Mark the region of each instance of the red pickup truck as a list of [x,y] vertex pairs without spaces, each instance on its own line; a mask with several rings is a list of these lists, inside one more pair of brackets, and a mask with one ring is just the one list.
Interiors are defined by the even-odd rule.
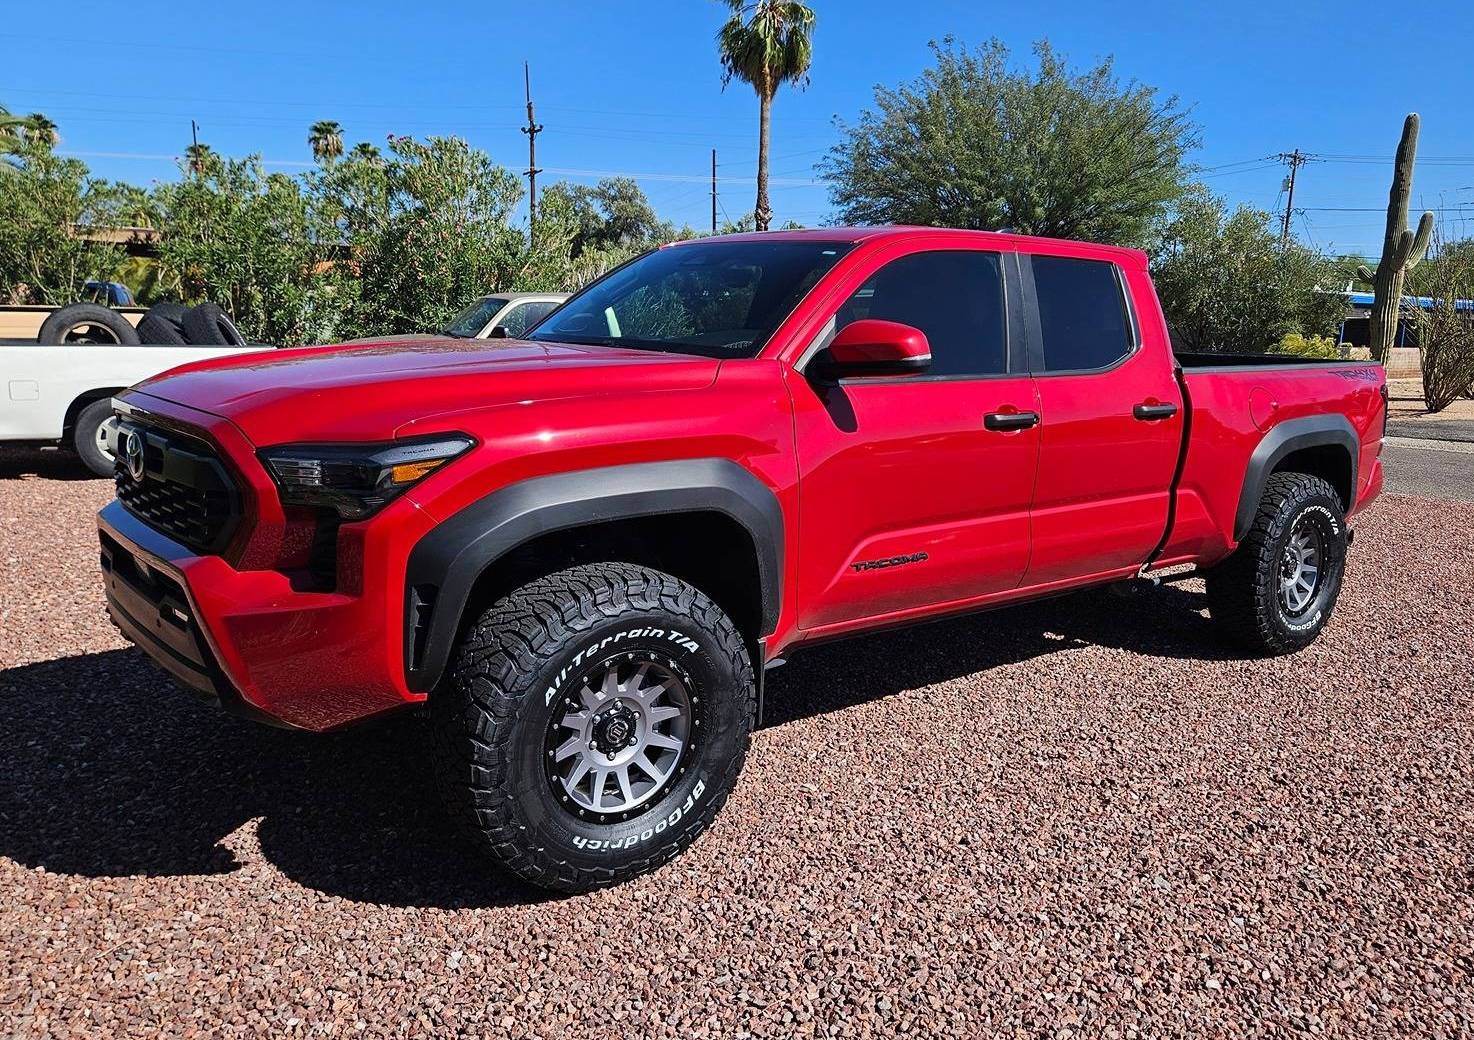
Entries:
[[116,498],[99,515],[109,612],[123,632],[183,682],[239,712],[279,724],[322,731],[428,700],[440,782],[454,812],[492,856],[529,880],[566,891],[614,883],[672,858],[707,826],[734,784],[760,711],[764,672],[803,644],[1195,565],[1205,573],[1211,614],[1226,635],[1255,653],[1286,653],[1307,645],[1328,621],[1341,586],[1352,517],[1380,493],[1386,381],[1377,365],[1218,355],[1174,356],[1142,252],[994,233],[884,228],[811,230],[703,239],[655,249],[590,285],[519,340],[446,339],[299,349],[205,361],[176,369],[120,395],[110,448],[118,461]]

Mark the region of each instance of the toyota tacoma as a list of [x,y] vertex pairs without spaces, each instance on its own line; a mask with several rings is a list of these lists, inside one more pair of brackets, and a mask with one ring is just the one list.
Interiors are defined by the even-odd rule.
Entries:
[[618,882],[670,860],[708,827],[736,781],[761,709],[764,673],[802,645],[1194,566],[1204,575],[1211,620],[1249,653],[1284,654],[1308,645],[1330,619],[1343,580],[1353,518],[1379,495],[1387,390],[1378,365],[1285,357],[1175,354],[1140,251],[1004,234],[894,227],[758,233],[676,243],[645,254],[592,283],[520,339],[419,341],[296,349],[191,363],[119,394],[110,434],[118,494],[98,518],[108,610],[121,631],[182,682],[234,711],[280,725],[321,732],[410,706],[423,706],[434,734],[434,771],[453,814],[490,856],[529,881],[570,892]]

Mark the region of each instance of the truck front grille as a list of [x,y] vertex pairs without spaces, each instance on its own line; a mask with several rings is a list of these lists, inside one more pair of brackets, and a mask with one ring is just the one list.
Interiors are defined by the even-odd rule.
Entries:
[[[236,485],[208,442],[172,430],[143,424],[127,418],[120,420],[116,438],[116,494],[125,509],[160,532],[203,554],[218,554],[228,545],[239,519],[239,496]],[[126,451],[130,432],[141,442],[141,458]]]

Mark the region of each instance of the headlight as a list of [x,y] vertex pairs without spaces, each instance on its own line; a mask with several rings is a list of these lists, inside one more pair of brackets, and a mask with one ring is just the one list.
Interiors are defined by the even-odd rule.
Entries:
[[371,515],[410,487],[471,447],[473,439],[461,434],[446,434],[429,438],[372,444],[326,445],[287,445],[260,450],[259,454],[277,484],[283,504],[333,508],[345,520],[359,520]]

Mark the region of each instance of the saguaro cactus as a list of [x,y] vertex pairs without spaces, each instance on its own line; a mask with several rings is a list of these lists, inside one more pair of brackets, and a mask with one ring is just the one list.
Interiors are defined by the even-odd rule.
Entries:
[[1374,285],[1374,302],[1370,314],[1370,345],[1373,358],[1385,364],[1395,343],[1401,297],[1406,273],[1424,257],[1434,225],[1433,212],[1423,212],[1416,233],[1406,228],[1420,121],[1417,113],[1410,113],[1406,118],[1397,152],[1387,214],[1387,222],[1381,258],[1374,272],[1364,265],[1358,268],[1358,277]]

